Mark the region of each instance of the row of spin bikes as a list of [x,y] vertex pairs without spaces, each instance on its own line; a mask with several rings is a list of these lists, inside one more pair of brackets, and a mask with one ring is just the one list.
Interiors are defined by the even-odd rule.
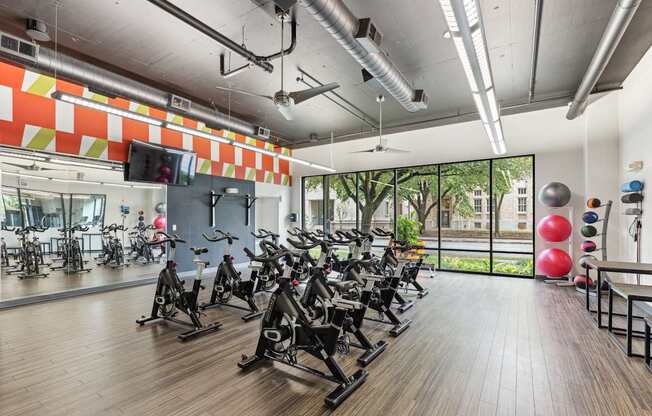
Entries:
[[[369,320],[389,325],[389,335],[397,337],[410,327],[411,320],[396,316],[414,305],[414,301],[406,299],[405,294],[411,292],[420,299],[429,293],[416,279],[424,258],[416,254],[417,247],[394,238],[394,234],[378,228],[368,234],[355,230],[325,234],[321,232],[307,232],[297,228],[289,230],[288,247],[278,243],[278,235],[262,228],[252,235],[259,239],[260,255],[244,249],[250,261],[251,276],[246,280],[237,269],[231,252],[236,236],[216,229],[212,235],[202,234],[211,243],[226,242],[224,253],[215,275],[209,301],[205,303],[199,303],[203,274],[210,263],[201,257],[209,251],[206,247],[190,247],[197,272],[191,285],[180,278],[176,270],[175,255],[178,243],[186,243],[181,237],[160,232],[161,239],[146,244],[168,246],[166,263],[159,276],[150,315],[136,321],[141,325],[153,321],[170,321],[190,328],[177,336],[182,341],[219,330],[223,324],[216,322],[202,322],[206,309],[227,306],[246,311],[241,319],[248,321],[262,316],[260,333],[254,355],[243,355],[238,367],[245,370],[265,361],[274,361],[297,368],[337,384],[337,388],[324,399],[329,408],[337,407],[367,379],[368,372],[362,368],[348,376],[338,362],[336,356],[349,354],[352,347],[363,351],[356,361],[364,368],[386,350],[386,340],[372,341],[363,332],[363,322]],[[299,352],[318,358],[326,365],[325,371],[299,363]],[[373,238],[389,239],[381,257],[372,253]],[[271,293],[266,309],[260,310],[255,301],[255,295],[263,292]],[[339,259],[335,247],[348,246],[348,256]],[[181,313],[188,319],[179,319]]]
[[[84,259],[79,234],[89,231],[89,226],[77,225],[57,229],[61,236],[57,239],[57,249],[54,257],[46,261],[38,233],[45,233],[49,228],[40,226],[10,227],[3,224],[2,231],[15,234],[19,243],[19,247],[10,254],[5,238],[1,237],[0,246],[0,264],[7,275],[15,274],[19,279],[46,277],[54,270],[61,270],[65,273],[91,272],[92,268],[88,267],[89,260]],[[142,264],[158,263],[164,254],[164,250],[154,251],[151,245],[146,244],[151,241],[154,227],[150,225],[137,227],[128,233],[130,244],[130,250],[126,255],[119,233],[126,232],[127,228],[117,223],[101,227],[102,247],[101,254],[95,258],[97,265],[106,266],[114,269],[128,266],[133,263]]]

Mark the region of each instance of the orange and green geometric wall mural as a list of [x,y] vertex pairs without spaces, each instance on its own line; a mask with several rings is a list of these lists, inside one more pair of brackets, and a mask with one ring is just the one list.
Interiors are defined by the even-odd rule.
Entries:
[[127,160],[129,144],[133,139],[196,152],[198,158],[197,173],[291,186],[289,162],[281,159],[184,133],[53,99],[49,96],[57,90],[160,119],[290,156],[290,149],[279,147],[263,141],[232,132],[208,128],[203,123],[164,110],[121,98],[111,98],[89,91],[86,87],[37,73],[18,66],[0,62],[0,144],[35,150],[40,150],[121,162]]

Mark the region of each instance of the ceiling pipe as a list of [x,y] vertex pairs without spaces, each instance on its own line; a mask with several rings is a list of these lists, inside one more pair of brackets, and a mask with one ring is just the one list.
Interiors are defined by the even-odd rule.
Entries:
[[534,27],[532,45],[531,69],[528,94],[528,104],[533,101],[534,97],[536,82],[538,59],[540,40],[542,13],[544,0],[535,0]]
[[301,0],[300,2],[306,9],[340,44],[365,69],[409,112],[415,112],[424,108],[414,101],[415,91],[405,77],[394,65],[384,53],[370,53],[355,39],[359,26],[359,21],[341,0]]
[[[144,104],[163,109],[168,108],[169,100],[172,94],[143,83],[105,69],[65,54],[58,53],[41,45],[36,62],[22,58],[16,55],[6,53],[0,50],[0,58],[51,75],[56,72],[57,76],[86,86],[90,89],[101,92],[106,95],[123,97]],[[186,113],[175,109],[171,111],[205,123],[208,126],[221,129],[225,129],[252,137],[257,137],[258,128],[254,125],[236,118],[230,117],[214,109],[192,101],[190,109]]]
[[267,57],[259,56],[220,33],[170,2],[166,0],[146,0],[189,25],[217,42],[223,46],[240,55],[257,66],[268,72],[273,72],[273,67],[270,63],[266,61]]
[[585,74],[576,92],[573,100],[567,113],[566,118],[572,120],[583,114],[588,104],[588,99],[589,95],[597,83],[609,62],[629,24],[640,4],[642,0],[619,0],[612,14]]

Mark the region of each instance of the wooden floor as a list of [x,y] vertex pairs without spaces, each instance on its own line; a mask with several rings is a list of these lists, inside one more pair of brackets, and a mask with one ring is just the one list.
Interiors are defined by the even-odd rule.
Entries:
[[[579,296],[572,289],[553,287],[532,280],[439,273],[434,279],[423,279],[432,292],[405,315],[415,320],[413,326],[398,339],[388,338],[390,345],[386,352],[369,366],[369,380],[332,414],[346,415],[652,415],[652,376],[639,360],[626,358],[603,331],[591,324]],[[275,363],[244,374],[235,366],[242,353],[252,353],[259,329],[259,322],[242,323],[236,310],[210,310],[209,318],[223,321],[224,330],[185,344],[175,341],[176,329],[164,325],[139,327],[133,321],[150,308],[153,285],[31,306],[0,312],[0,415],[142,415],[331,415],[323,406],[323,397],[334,388],[333,384]],[[343,360],[349,373],[355,371],[354,355]],[[368,331],[373,339],[385,335],[375,324]]]
[[[92,272],[67,274],[60,270],[51,270],[46,267],[44,271],[49,272],[48,277],[19,279],[16,274],[8,274],[4,268],[0,272],[0,301],[75,289],[100,286],[130,280],[136,280],[146,277],[156,276],[161,268],[161,264],[153,264],[145,265],[138,263],[133,264],[128,267],[115,269],[105,266],[97,266],[91,255],[84,255],[85,259],[89,261],[86,266],[92,268]],[[50,261],[46,257],[46,262]]]

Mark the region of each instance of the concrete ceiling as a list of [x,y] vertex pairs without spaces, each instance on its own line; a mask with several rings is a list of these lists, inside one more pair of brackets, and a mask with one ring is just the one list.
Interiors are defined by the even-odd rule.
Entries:
[[[227,80],[219,77],[219,55],[225,51],[222,46],[144,0],[59,0],[59,43],[65,47],[208,102],[213,101],[224,110],[233,112],[256,124],[268,126],[277,134],[297,144],[305,143],[310,133],[344,135],[369,130],[368,126],[322,96],[300,104],[295,121],[288,122],[265,100],[238,94],[231,94],[215,89],[215,85],[230,86],[272,96],[280,87],[280,61],[274,61],[275,70],[271,75],[256,68]],[[388,0],[344,0],[356,17],[371,17],[383,34],[383,47],[394,63],[416,87],[424,89],[430,97],[429,109],[411,114],[391,98],[385,102],[383,118],[386,126],[409,124],[415,127],[430,120],[474,111],[472,99],[460,64],[451,41],[441,37],[446,28],[437,0],[411,0],[407,3]],[[588,64],[617,0],[544,0],[535,101],[564,96],[562,103],[575,90]],[[527,102],[532,46],[534,1],[516,0],[481,0],[483,15],[498,99],[504,107]],[[286,58],[286,91],[306,88],[295,80],[299,66],[323,82],[339,82],[342,86],[337,92],[368,114],[377,117],[378,109],[374,98],[380,92],[362,83],[360,65],[298,5],[298,43],[295,51]],[[260,56],[280,50],[280,24],[270,16],[263,0],[172,0],[179,6],[240,44],[244,28],[246,46]],[[621,83],[652,43],[652,2],[643,2],[619,48],[599,84]],[[37,17],[53,28],[55,21],[55,0],[0,0],[0,27],[15,32],[22,29],[24,17]],[[245,61],[233,53],[231,66],[236,67]],[[529,106],[519,106],[519,111],[529,111]]]

